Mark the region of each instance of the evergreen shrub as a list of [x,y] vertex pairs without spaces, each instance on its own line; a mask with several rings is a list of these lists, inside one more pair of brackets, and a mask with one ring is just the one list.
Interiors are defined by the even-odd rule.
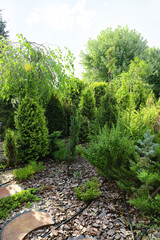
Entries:
[[72,84],[70,86],[69,93],[69,97],[73,105],[74,104],[77,108],[79,104],[82,91],[84,90],[86,86],[85,82],[77,78],[73,78],[72,80]]
[[15,109],[12,104],[11,101],[11,100],[6,101],[4,100],[5,101],[0,100],[0,122],[2,122],[2,125],[0,133],[1,134],[1,138],[4,139],[5,133],[5,132],[8,128],[13,129],[15,129],[14,118],[15,113]]
[[10,129],[8,129],[5,134],[4,144],[3,145],[4,155],[6,156],[7,160],[7,165],[11,166],[15,166],[17,162],[17,147],[16,136],[14,131]]
[[44,167],[42,162],[37,163],[34,161],[30,161],[30,163],[23,168],[17,169],[13,171],[13,173],[15,176],[20,182],[26,180],[28,178],[32,178],[34,174],[38,172],[42,172],[43,171],[45,167]]
[[95,119],[96,110],[95,101],[94,93],[92,89],[90,88],[85,88],[83,92],[82,91],[82,95],[81,97],[79,106],[80,112],[83,117],[87,117],[89,119],[87,120],[93,121],[91,120]]
[[18,159],[22,162],[28,162],[32,160],[35,161],[40,158],[45,157],[48,153],[49,144],[48,141],[48,130],[46,124],[46,120],[44,115],[44,111],[37,102],[36,103],[33,99],[26,95],[26,97],[22,100],[17,112],[16,118],[15,119],[15,123],[17,131],[18,155]]
[[105,95],[107,87],[108,87],[108,84],[105,82],[94,82],[93,84],[92,82],[92,87],[94,91],[94,95],[97,109],[100,105],[100,103],[101,97]]
[[96,123],[101,127],[103,127],[106,123],[110,128],[114,123],[115,125],[117,120],[118,114],[118,110],[116,104],[117,104],[116,99],[114,95],[114,93],[110,88],[106,88],[105,93],[105,95],[101,97],[99,107],[97,111],[96,118]]
[[47,125],[49,132],[49,134],[53,133],[55,131],[60,131],[62,132],[62,136],[64,136],[66,135],[67,127],[67,120],[63,105],[56,94],[53,94],[50,99],[46,107],[45,115],[47,119],[48,123]]
[[88,141],[88,137],[90,130],[90,126],[93,122],[95,119],[96,115],[96,111],[95,102],[94,93],[92,89],[90,88],[86,88],[82,93],[80,102],[79,107],[80,112],[81,116],[80,122],[81,120],[81,125],[79,137],[80,142],[83,143],[87,141]]
[[[158,143],[154,143],[154,135],[151,134],[150,130],[146,130],[148,131],[144,134],[144,139],[138,141],[138,145],[135,146],[138,156],[138,161],[136,162],[131,161],[130,163],[131,165],[131,169],[134,174],[137,178],[138,180],[133,189],[132,187],[133,194],[131,200],[130,198],[130,203],[134,205],[138,208],[145,212],[145,213],[152,214],[157,217],[160,211],[160,193],[159,195],[160,187],[160,161],[157,155],[159,154],[160,145]],[[157,150],[158,147],[158,152]]]
[[101,194],[100,189],[99,189],[101,185],[102,184],[98,183],[98,179],[95,177],[91,178],[93,179],[87,181],[85,184],[81,184],[80,186],[75,188],[76,197],[81,200],[85,202],[88,202],[100,196]]
[[120,125],[118,122],[117,125],[112,127],[110,130],[107,125],[104,126],[102,130],[99,130],[99,134],[90,136],[90,141],[88,145],[88,148],[83,150],[83,156],[88,159],[91,164],[95,166],[102,172],[103,176],[108,179],[108,178],[123,179],[130,175],[129,166],[129,161],[130,159],[134,159],[136,158],[134,145],[133,142],[129,136],[126,132],[121,131]]

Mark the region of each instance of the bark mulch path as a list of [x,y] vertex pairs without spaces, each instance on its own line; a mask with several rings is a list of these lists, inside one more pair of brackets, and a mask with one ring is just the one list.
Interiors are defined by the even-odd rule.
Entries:
[[[92,202],[91,205],[75,218],[61,227],[57,230],[53,229],[58,225],[37,230],[25,237],[25,240],[44,240],[49,239],[64,240],[81,239],[85,237],[103,240],[112,239],[116,240],[132,239],[131,233],[127,219],[122,197],[122,193],[118,187],[113,181],[103,183],[101,190],[102,193],[100,197]],[[0,227],[12,218],[19,214],[29,210],[37,210],[47,211],[55,220],[57,224],[71,217],[80,209],[85,206],[85,203],[75,198],[74,188],[94,176],[96,176],[99,180],[102,183],[104,179],[98,175],[95,168],[88,163],[88,161],[79,156],[71,167],[71,175],[67,176],[65,163],[57,164],[52,158],[45,163],[46,169],[41,173],[37,174],[31,179],[27,180],[20,185],[24,188],[22,189],[34,188],[38,188],[40,189],[37,195],[42,199],[40,202],[32,203],[30,209],[29,209],[24,205],[19,209],[14,209],[8,217],[5,222],[0,219]],[[145,228],[139,226],[143,224],[149,224],[149,220],[142,218],[140,212],[136,210],[133,206],[129,206],[129,213],[134,225],[136,225],[135,229],[138,229],[137,234],[138,237]],[[148,231],[148,237],[144,237],[143,240],[159,239],[160,235],[156,230],[151,227]],[[8,176],[6,171],[2,174],[5,176],[5,181],[13,178],[10,170]],[[46,236],[45,238],[46,233],[50,233]]]

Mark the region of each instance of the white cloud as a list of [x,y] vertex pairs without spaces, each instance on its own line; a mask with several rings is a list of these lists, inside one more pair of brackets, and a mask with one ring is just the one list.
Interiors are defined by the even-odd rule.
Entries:
[[26,20],[26,23],[31,27],[33,24],[41,22],[40,21],[40,9],[39,8],[35,8]]
[[45,17],[48,23],[53,26],[56,30],[63,31],[71,31],[75,29],[75,28],[79,28],[86,29],[90,27],[91,26],[93,17],[96,15],[96,11],[92,9],[87,9],[86,4],[86,0],[78,0],[75,5],[70,6],[69,4],[55,4],[47,8],[45,12]]

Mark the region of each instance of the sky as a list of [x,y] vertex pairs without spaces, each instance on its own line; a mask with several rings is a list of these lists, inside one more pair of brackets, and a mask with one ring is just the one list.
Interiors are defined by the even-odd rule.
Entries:
[[160,0],[0,0],[0,9],[3,9],[2,14],[3,20],[7,21],[7,29],[9,32],[9,36],[10,40],[15,41],[17,40],[16,34],[23,34],[28,40],[47,45],[54,49],[58,46],[63,49],[63,47],[68,47],[76,58],[75,63],[76,76],[81,77],[82,67],[80,64],[80,59],[79,55],[81,50],[85,51],[87,42],[89,38],[96,39],[100,32],[110,27],[114,30],[119,25],[123,27],[127,26],[131,29],[135,29],[143,38],[147,40],[150,47],[160,48]]

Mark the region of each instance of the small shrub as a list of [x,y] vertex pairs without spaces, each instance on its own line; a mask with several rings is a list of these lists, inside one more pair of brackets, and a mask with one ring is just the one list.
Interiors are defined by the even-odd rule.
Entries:
[[11,196],[0,199],[0,219],[1,219],[5,220],[11,211],[17,208],[20,208],[25,202],[25,204],[36,201],[40,201],[41,199],[34,195],[37,191],[39,189],[30,188],[32,189],[24,190],[23,190],[19,193],[17,193]]
[[8,129],[6,132],[3,146],[4,154],[6,156],[7,160],[7,165],[11,166],[15,166],[17,161],[17,146],[15,132],[12,130]]
[[75,189],[76,197],[81,200],[85,202],[88,202],[100,196],[101,194],[99,187],[102,185],[99,182],[98,184],[98,179],[95,177],[91,178],[93,179],[87,181],[84,185],[82,184],[81,183],[80,187],[76,187]]
[[34,174],[38,172],[42,172],[43,171],[45,167],[44,167],[42,162],[36,163],[35,161],[31,161],[30,164],[27,165],[23,168],[14,170],[13,173],[15,176],[19,181],[23,181],[27,179],[28,178],[32,178]]
[[116,126],[117,127],[113,126],[110,130],[106,124],[103,129],[99,131],[99,134],[94,136],[90,136],[91,140],[89,144],[88,143],[88,148],[83,151],[83,156],[88,159],[90,163],[97,167],[104,175],[107,178],[124,179],[124,175],[126,177],[130,174],[129,167],[129,160],[131,159],[135,159],[136,157],[135,150],[133,142],[127,133],[122,131],[121,130],[119,122],[118,122]]
[[159,160],[157,156],[157,146],[159,150],[159,144],[153,142],[154,138],[154,134],[153,136],[150,131],[149,129],[144,135],[144,139],[138,141],[138,145],[134,146],[139,156],[138,161],[136,162],[132,162],[131,160],[131,169],[134,174],[137,178],[138,180],[136,186],[132,189],[133,193],[132,199],[130,199],[130,203],[134,205],[146,213],[153,214],[156,216],[160,211],[160,196],[157,191],[156,196],[152,197],[159,187],[160,185],[160,164]]
[[48,136],[49,142],[49,155],[50,153],[53,157],[54,156],[54,152],[59,150],[62,146],[61,141],[59,139],[60,135],[61,137],[61,133],[60,131],[56,131],[52,133]]
[[64,140],[58,140],[57,145],[58,143],[58,150],[57,150],[53,153],[55,160],[59,162],[67,160],[66,159],[68,151],[67,146],[68,143]]

